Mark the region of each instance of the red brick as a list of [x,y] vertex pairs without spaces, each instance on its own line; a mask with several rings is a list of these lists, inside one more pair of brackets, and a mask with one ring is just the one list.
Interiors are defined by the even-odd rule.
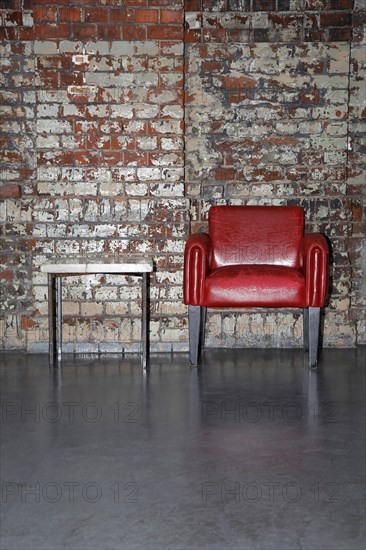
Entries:
[[286,14],[286,15],[270,13],[269,16],[270,21],[275,25],[278,30],[281,26],[284,30],[289,27],[296,28],[299,30],[303,27],[303,15],[293,14],[295,15],[290,15]]
[[183,20],[183,14],[182,10],[170,10],[162,9],[160,12],[160,23],[165,24],[182,24]]
[[13,198],[17,198],[21,197],[21,189],[20,185],[15,184],[11,184],[9,185],[5,185],[0,187],[0,198],[2,199]]
[[243,33],[247,33],[250,31],[244,31],[241,29],[226,29],[226,34],[228,43],[229,42],[247,42],[249,38],[247,36],[243,39]]
[[17,42],[18,43],[15,43],[11,44],[11,54],[14,55],[24,55],[25,51],[25,45]]
[[284,175],[282,171],[280,170],[268,169],[270,168],[263,169],[259,169],[259,168],[253,171],[253,178],[257,178],[261,181],[262,177],[265,182],[277,180],[281,181],[284,179]]
[[0,25],[0,40],[16,40],[17,36],[17,28],[13,27],[1,27]]
[[61,71],[60,76],[60,85],[63,86],[71,86],[69,85],[81,86],[84,82],[84,77],[83,73],[62,73]]
[[52,151],[52,158],[49,153],[50,152],[46,152],[40,151],[37,156],[37,161],[38,165],[53,165],[64,166],[73,165],[74,159],[74,153],[70,151]]
[[358,204],[353,204],[352,207],[352,220],[354,221],[358,221],[362,220],[362,214],[363,208],[362,210],[362,205]]
[[22,160],[22,155],[17,151],[9,151],[3,150],[1,154],[1,158],[2,162],[12,163],[14,167],[16,163],[20,163]]
[[36,40],[36,36],[34,27],[22,27],[18,29],[18,39],[22,41]]
[[35,33],[36,37],[42,39],[64,39],[69,37],[69,25],[65,24],[53,24],[47,23],[49,24],[43,23],[45,24],[34,24]]
[[257,86],[257,81],[251,78],[243,76],[226,76],[221,78],[224,88],[230,89],[253,88]]
[[38,77],[40,85],[45,87],[48,88],[58,88],[59,82],[59,73],[54,71],[50,72],[43,71],[39,73]]
[[119,8],[117,9],[110,9],[110,22],[113,23],[122,22],[120,23],[133,22],[135,21],[135,11],[132,9]]
[[324,13],[324,12],[320,14],[320,25],[322,28],[333,27],[351,27],[351,15],[347,13]]
[[328,8],[331,10],[347,10],[352,11],[353,7],[353,0],[328,0]]
[[31,328],[35,326],[37,323],[31,317],[24,315],[22,315],[20,325],[22,330],[26,330]]
[[73,69],[71,57],[67,56],[39,56],[37,59],[37,69],[40,70],[46,70],[46,71],[51,69],[56,70],[63,70],[65,71]]
[[135,19],[136,17],[136,22],[141,23],[157,23],[158,21],[159,15],[159,11],[156,9],[138,9],[140,10],[136,10]]
[[306,43],[307,42],[327,42],[327,39],[326,32],[321,30],[314,30],[312,29],[308,30],[307,28],[305,38]]
[[187,11],[201,11],[201,0],[184,0],[184,10]]
[[[10,136],[8,136],[0,135],[0,146],[1,150],[5,150],[7,146],[11,146],[13,142],[10,140]],[[1,97],[1,93],[0,96],[0,101],[2,101]]]
[[222,28],[219,28],[215,29],[203,29],[203,40],[207,42],[227,42],[227,37],[226,30]]
[[109,25],[103,24],[101,25],[97,25],[97,38],[100,40],[120,40],[121,38],[121,26],[119,25]]
[[120,151],[101,151],[99,155],[99,164],[105,165],[112,166],[120,165],[122,162],[122,152]]
[[252,98],[252,93],[249,91],[240,91],[236,92],[229,92],[226,96],[227,100],[229,104],[238,104],[248,99]]
[[61,22],[80,22],[82,19],[82,11],[80,8],[74,7],[69,7],[65,8],[60,8],[59,11],[59,17]]
[[202,41],[202,34],[201,30],[193,29],[185,29],[184,32],[184,42],[187,43],[197,43]]
[[12,25],[16,25],[21,26],[23,23],[23,15],[21,11],[13,11],[11,12],[4,12],[3,14],[5,25],[6,26],[8,22]]
[[227,168],[221,167],[222,168],[218,168],[215,172],[215,179],[218,180],[225,180],[223,181],[231,180],[235,179],[235,169],[231,168]]
[[307,74],[310,72],[316,74],[321,74],[324,72],[325,68],[325,63],[322,61],[316,61],[312,62],[311,60],[307,62],[304,61],[300,62],[299,69],[301,73]]
[[14,272],[10,270],[4,270],[0,271],[0,279],[3,280],[12,281],[14,277]]
[[84,151],[80,150],[82,151],[76,151],[74,157],[75,155],[75,164],[78,165],[98,165],[99,161],[99,157],[97,153],[90,151]]
[[32,169],[28,168],[23,168],[23,167],[19,169],[20,179],[22,180],[26,180],[28,179],[32,176],[34,176],[34,172]]
[[138,166],[142,167],[148,166],[148,155],[147,153],[132,151],[127,151],[124,153],[124,157],[125,165]]
[[84,10],[84,20],[87,22],[108,22],[108,13],[109,13],[108,9],[98,8],[89,8],[89,7]]
[[359,235],[362,237],[366,234],[366,223],[364,222],[360,223],[352,223],[352,233],[351,231],[352,236],[356,236]]
[[207,61],[203,61],[201,67],[202,71],[210,73],[215,72],[219,72],[223,70],[224,68],[224,63],[220,61],[213,60],[209,60]]
[[146,39],[146,26],[142,25],[123,25],[122,28],[122,38],[126,40],[142,40]]
[[330,28],[328,32],[329,34],[329,41],[332,42],[341,42],[350,40],[352,37],[352,29],[350,28]]
[[147,39],[172,39],[183,40],[183,28],[180,26],[164,25],[147,27]]
[[47,6],[49,7],[35,7],[33,10],[33,18],[35,22],[39,22],[43,21],[48,22],[57,22],[58,14],[57,8],[55,7],[51,7]]
[[84,23],[73,23],[71,26],[72,31],[71,34],[72,38],[77,39],[81,39],[88,38],[92,39],[96,37],[96,28],[95,24],[88,23],[82,24]]
[[300,94],[299,99],[302,103],[306,103],[317,104],[319,103],[321,99],[319,90],[315,88],[314,89],[308,90],[303,90]]
[[87,136],[86,141],[86,148],[92,150],[100,150],[104,149],[109,150],[111,146],[111,140],[106,136],[103,137],[98,135],[90,135],[92,136]]

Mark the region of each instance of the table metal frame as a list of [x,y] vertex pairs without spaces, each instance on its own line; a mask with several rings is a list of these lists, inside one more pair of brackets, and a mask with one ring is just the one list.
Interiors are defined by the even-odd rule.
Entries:
[[44,265],[42,271],[48,273],[48,311],[49,333],[49,352],[50,364],[54,366],[57,364],[56,359],[60,361],[62,354],[62,278],[69,276],[80,276],[92,274],[122,274],[142,277],[142,310],[141,314],[142,318],[141,332],[142,350],[142,364],[143,368],[147,367],[149,351],[148,310],[149,280],[149,273],[153,270],[147,268],[143,269],[141,268],[135,272],[114,269],[111,271],[101,270],[97,268],[101,265],[99,261],[93,271],[93,263],[88,263],[88,269],[80,271],[76,268],[74,272],[61,273],[59,267],[59,263]]

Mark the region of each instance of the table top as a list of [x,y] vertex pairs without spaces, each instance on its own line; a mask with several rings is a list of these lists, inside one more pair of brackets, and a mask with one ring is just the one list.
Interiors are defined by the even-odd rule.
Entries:
[[131,256],[104,256],[97,258],[92,258],[76,256],[67,258],[58,258],[51,261],[47,261],[40,266],[40,272],[52,274],[93,274],[106,273],[110,274],[115,273],[145,273],[153,271],[153,261],[151,257]]

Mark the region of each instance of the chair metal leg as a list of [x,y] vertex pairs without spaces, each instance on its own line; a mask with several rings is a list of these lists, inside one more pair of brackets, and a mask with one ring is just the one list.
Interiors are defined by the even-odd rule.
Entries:
[[320,314],[321,308],[317,307],[309,307],[309,321],[308,325],[309,335],[309,368],[317,368],[318,354],[319,328],[320,326]]
[[55,292],[54,277],[52,274],[48,274],[48,309],[49,331],[49,360],[50,366],[54,366],[55,355],[56,345],[56,334],[55,311],[55,301],[56,303]]
[[303,348],[305,352],[309,352],[309,309],[304,307],[303,312]]
[[205,331],[207,312],[207,308],[203,306],[201,308],[201,322],[200,339],[201,339],[200,343],[201,349],[204,349],[205,345]]
[[201,310],[201,306],[196,306],[188,305],[189,325],[189,360],[191,366],[197,366],[198,362],[201,330],[202,314]]
[[142,280],[142,327],[141,331],[142,345],[142,365],[143,369],[147,368],[148,357],[149,351],[149,343],[148,320],[149,313],[148,308],[148,286],[149,282],[148,273],[143,273]]
[[56,279],[57,301],[57,358],[60,359],[62,354],[62,297],[62,279],[59,275]]

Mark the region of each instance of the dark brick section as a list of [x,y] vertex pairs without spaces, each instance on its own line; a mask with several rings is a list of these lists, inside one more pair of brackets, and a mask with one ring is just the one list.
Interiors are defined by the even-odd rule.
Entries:
[[19,198],[21,195],[21,186],[19,185],[14,184],[12,185],[7,185],[0,187],[0,199],[3,200],[11,198]]
[[[351,39],[351,23],[353,4],[351,0],[317,0],[291,4],[288,0],[229,0],[216,2],[202,2],[199,8],[199,2],[186,1],[186,12],[188,16],[186,28],[186,41],[190,43],[195,42],[305,42],[312,42],[316,41],[327,42],[347,41]],[[201,25],[197,25],[198,21],[202,21]]]

